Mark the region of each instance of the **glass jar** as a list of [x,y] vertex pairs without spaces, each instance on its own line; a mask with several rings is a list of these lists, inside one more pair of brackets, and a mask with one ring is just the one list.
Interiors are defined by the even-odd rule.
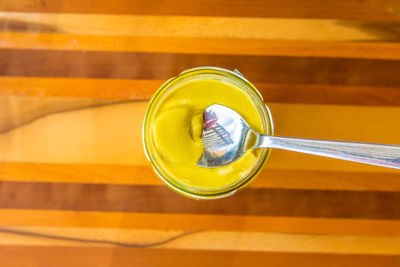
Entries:
[[264,103],[262,96],[252,84],[243,77],[237,70],[233,71],[215,67],[197,67],[199,68],[188,69],[177,76],[166,81],[155,93],[151,99],[145,114],[142,132],[144,150],[147,158],[151,163],[155,172],[168,187],[182,195],[198,199],[212,199],[225,197],[231,195],[249,183],[258,175],[268,158],[271,150],[267,148],[258,148],[262,150],[255,163],[249,171],[247,175],[238,179],[234,182],[217,188],[200,188],[193,186],[188,186],[168,173],[168,169],[162,162],[155,151],[155,144],[152,143],[152,124],[154,121],[157,108],[165,99],[165,96],[175,88],[187,82],[197,80],[218,80],[235,86],[247,94],[254,104],[261,119],[263,133],[269,135],[273,135],[273,124],[270,111]]

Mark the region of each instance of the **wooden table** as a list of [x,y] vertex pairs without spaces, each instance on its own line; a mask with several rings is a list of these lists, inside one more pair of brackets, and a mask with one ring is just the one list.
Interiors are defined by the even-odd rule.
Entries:
[[1,0],[0,6],[0,266],[94,266],[98,267],[151,266],[306,266],[311,267],[352,266],[400,266],[400,171],[275,150],[264,170],[256,181],[234,196],[222,200],[200,201],[184,198],[165,188],[146,162],[141,143],[141,124],[148,99],[165,80],[188,68],[207,65],[238,69],[258,87],[274,116],[275,134],[279,135],[400,144],[400,20],[399,1],[281,0],[258,1],[198,0],[181,1],[97,0]]

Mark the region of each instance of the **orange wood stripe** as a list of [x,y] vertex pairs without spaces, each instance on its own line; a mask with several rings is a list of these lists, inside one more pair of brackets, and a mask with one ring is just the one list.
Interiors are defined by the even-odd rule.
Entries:
[[33,78],[27,77],[0,77],[0,96],[14,95],[17,96],[32,96],[55,97],[99,98],[137,100],[149,100],[153,94],[165,81],[163,80],[136,80],[114,79],[96,79],[76,78],[72,79],[68,78],[45,78],[37,77]]
[[[79,164],[45,163],[28,163],[4,162],[0,164],[0,181],[52,182],[61,183],[110,184],[153,185],[164,185],[152,170],[150,166],[138,165]],[[287,169],[272,169],[267,167],[261,173],[254,182],[250,183],[247,187],[254,188],[273,188],[296,189],[326,190],[381,191],[400,191],[400,183],[399,174],[391,173],[355,172],[333,171],[322,171]]]
[[159,185],[163,184],[150,167],[150,162],[147,166],[141,165],[118,165],[96,164],[84,164],[30,163],[16,163],[11,162],[7,163],[0,163],[0,181],[18,181],[43,182],[80,183],[116,184]]
[[189,1],[171,0],[167,3],[163,1],[117,0],[112,1],[102,0],[81,1],[77,0],[43,0],[39,1],[31,0],[21,0],[17,1],[7,0],[3,0],[0,4],[0,10],[5,11],[40,12],[83,13],[139,14],[170,15],[203,16],[228,16],[251,17],[281,17],[285,18],[289,17],[302,18],[333,18],[352,19],[375,20],[392,20],[396,18],[389,10],[397,11],[399,7],[395,0],[389,0],[359,1],[355,0],[339,1],[329,0],[325,1],[311,0],[304,0],[300,2],[293,0],[252,1],[206,0],[193,0]]
[[258,188],[273,188],[296,189],[327,190],[343,190],[366,191],[400,191],[400,177],[399,172],[395,173],[352,172],[338,171],[324,171],[285,169],[276,169],[268,168],[268,164],[267,166],[256,179],[253,183],[249,184],[249,187]]
[[[166,80],[136,80],[114,79],[61,78],[21,77],[0,77],[0,96],[26,96],[61,97],[100,98],[136,100],[149,100],[153,94]],[[255,85],[263,96],[266,102],[300,103],[315,104],[367,105],[378,105],[400,106],[400,88],[357,86],[322,85],[280,84],[255,83]]]
[[297,266],[320,267],[322,263],[324,267],[352,267],[356,266],[371,267],[392,267],[400,265],[400,258],[396,256],[368,255],[352,255],[308,253],[266,252],[232,251],[157,249],[123,248],[89,247],[68,247],[32,246],[0,246],[0,256],[4,262],[7,261],[7,267],[71,267],[69,266],[82,267],[92,266],[101,267],[130,267],[134,266],[149,267],[156,267],[160,266],[167,267],[185,266],[189,264],[193,267],[212,267],[229,266],[233,267],[254,266],[263,266],[286,267]]
[[388,59],[400,59],[400,43],[373,42],[337,42],[315,41],[304,41],[298,40],[294,41],[220,38],[151,37],[143,36],[126,36],[92,35],[62,34],[5,32],[0,32],[0,48],[16,49],[65,50],[110,51],[152,52],[175,53],[208,54],[264,55],[287,56],[318,57],[353,58]]
[[400,235],[400,221],[378,220],[348,219],[309,218],[289,217],[245,216],[225,215],[173,214],[98,212],[75,211],[33,210],[0,209],[0,226],[34,226],[57,227],[79,227],[102,228],[113,228],[128,229],[132,228],[141,229],[160,229],[183,230],[187,231],[194,230],[242,231],[253,232],[301,233],[320,234],[340,234],[345,235],[349,234],[362,235]]

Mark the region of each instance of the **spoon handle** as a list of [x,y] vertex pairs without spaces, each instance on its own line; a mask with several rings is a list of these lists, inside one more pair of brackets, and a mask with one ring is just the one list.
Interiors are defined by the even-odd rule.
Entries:
[[394,145],[366,143],[338,141],[296,138],[259,135],[259,139],[257,147],[265,147],[281,149],[316,155],[345,160],[392,168],[400,169],[400,145]]

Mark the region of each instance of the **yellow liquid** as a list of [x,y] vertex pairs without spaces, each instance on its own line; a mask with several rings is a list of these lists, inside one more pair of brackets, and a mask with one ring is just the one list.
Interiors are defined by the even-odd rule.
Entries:
[[249,174],[260,156],[261,150],[257,149],[249,151],[237,161],[227,166],[215,168],[207,168],[196,166],[203,153],[203,144],[201,140],[203,121],[203,111],[212,104],[219,104],[227,106],[237,111],[248,123],[253,129],[259,132],[263,132],[262,123],[262,118],[259,114],[254,102],[246,91],[228,83],[216,80],[195,80],[183,84],[175,88],[161,100],[155,113],[152,128],[152,143],[157,156],[165,169],[176,181],[187,186],[212,189],[226,186],[236,182]]

